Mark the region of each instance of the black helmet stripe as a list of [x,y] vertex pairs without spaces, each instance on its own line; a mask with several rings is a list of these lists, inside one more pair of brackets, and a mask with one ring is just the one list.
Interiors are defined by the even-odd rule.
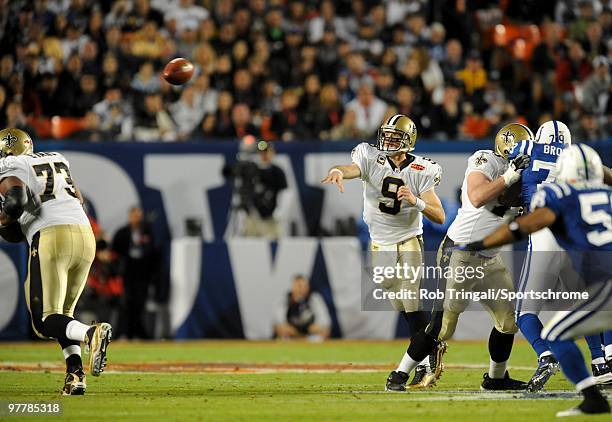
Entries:
[[585,169],[585,177],[587,181],[589,180],[589,176],[588,163],[584,150],[580,144],[578,144],[578,148],[582,156]]
[[387,121],[387,125],[394,125],[399,119],[400,118],[404,116],[401,114],[397,114],[393,116]]

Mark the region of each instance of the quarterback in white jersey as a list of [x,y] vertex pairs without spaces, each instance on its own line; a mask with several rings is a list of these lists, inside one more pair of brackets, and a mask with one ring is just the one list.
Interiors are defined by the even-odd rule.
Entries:
[[[416,142],[416,125],[406,116],[398,114],[389,118],[380,128],[376,147],[363,142],[352,151],[352,164],[334,166],[321,183],[335,183],[343,193],[343,180],[361,178],[364,186],[364,219],[368,226],[371,238],[372,262],[373,267],[394,267],[398,264],[410,267],[420,267],[423,258],[422,233],[422,215],[434,222],[443,223],[445,218],[444,211],[435,190],[441,179],[441,167],[431,160],[410,154]],[[420,310],[420,302],[417,294],[421,280],[419,271],[411,277],[395,276],[384,280],[381,285],[386,291],[394,293],[413,292],[401,299],[391,298],[392,306],[406,318],[412,336],[423,330],[429,319],[428,314]],[[430,348],[431,359],[422,358],[423,364],[416,372],[410,387],[415,388],[427,386],[443,368],[437,364],[445,350],[445,344],[437,343]],[[406,353],[396,371],[391,372],[387,380],[386,389],[390,391],[405,391],[409,372],[407,368],[411,360]]]
[[9,128],[0,131],[0,193],[2,197],[2,210],[0,214],[0,234],[4,235],[6,227],[16,227],[24,233],[30,246],[30,255],[27,278],[25,283],[26,301],[31,316],[33,329],[41,338],[55,338],[59,342],[66,360],[66,375],[62,392],[66,395],[83,395],[86,388],[80,346],[81,341],[88,344],[90,353],[89,370],[92,375],[97,376],[102,372],[106,363],[106,349],[112,336],[112,327],[106,323],[100,323],[90,326],[74,319],[73,314],[78,300],[85,285],[96,250],[96,242],[88,219],[82,207],[82,197],[71,176],[68,160],[59,153],[33,153],[33,141],[28,134],[18,129]]

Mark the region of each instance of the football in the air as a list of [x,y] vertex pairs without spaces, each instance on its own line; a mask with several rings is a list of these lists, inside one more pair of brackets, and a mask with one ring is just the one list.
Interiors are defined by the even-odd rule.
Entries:
[[176,58],[172,60],[164,67],[163,74],[164,79],[171,84],[176,85],[182,85],[189,81],[192,77],[194,73],[194,66],[191,62],[186,59],[182,58]]

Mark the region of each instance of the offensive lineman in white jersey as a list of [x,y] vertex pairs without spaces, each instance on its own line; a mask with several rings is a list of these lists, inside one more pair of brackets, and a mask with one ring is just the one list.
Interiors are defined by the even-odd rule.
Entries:
[[[469,300],[451,292],[486,292],[488,288],[513,290],[513,282],[497,250],[489,250],[482,254],[457,250],[456,244],[474,241],[492,232],[509,215],[510,207],[502,196],[505,190],[519,180],[521,172],[529,163],[529,157],[521,154],[508,164],[507,157],[516,142],[534,137],[528,127],[512,122],[500,129],[495,137],[495,150],[479,150],[469,158],[462,187],[462,206],[438,249],[438,267],[443,269],[440,290],[445,289],[445,299],[435,305],[429,325],[411,341],[417,346],[408,350],[413,364],[427,355],[432,344],[446,341],[453,335],[460,315],[469,306]],[[481,303],[493,318],[494,325],[489,338],[490,368],[481,385],[482,390],[524,390],[527,384],[510,378],[506,369],[513,343],[514,335],[518,330],[514,322],[514,310],[511,302],[482,299]]]
[[[422,230],[422,215],[436,223],[443,223],[445,219],[444,211],[435,190],[441,179],[441,167],[434,161],[408,153],[415,147],[417,134],[415,123],[406,116],[398,114],[389,118],[379,129],[376,147],[362,142],[351,153],[353,164],[333,166],[321,183],[336,183],[340,192],[344,192],[343,179],[361,178],[364,186],[364,219],[370,231],[373,266],[393,267],[397,264],[414,267],[421,266],[423,257]],[[423,364],[415,374],[410,386],[414,388],[427,386],[443,371],[439,363],[446,347],[444,343],[437,343],[429,349],[431,359],[423,358]],[[417,299],[391,299],[393,307],[406,319],[413,337],[425,328],[429,319],[428,314],[418,308],[420,303]],[[386,383],[387,391],[405,391],[409,372],[406,368],[410,364],[407,351],[396,371],[391,372]],[[386,279],[382,285],[385,290],[395,292],[409,290],[417,293],[421,282],[419,273],[414,279],[400,278]]]
[[82,196],[72,181],[68,161],[61,154],[53,152],[34,154],[32,140],[28,134],[18,129],[8,128],[0,131],[0,192],[2,196],[2,211],[0,215],[0,234],[10,226],[22,231],[30,246],[30,255],[27,278],[25,283],[26,301],[32,320],[32,327],[40,338],[54,338],[58,340],[66,360],[67,371],[63,391],[63,395],[83,395],[86,389],[85,376],[81,359],[80,343],[84,342],[89,348],[90,357],[89,368],[91,374],[98,377],[106,365],[106,348],[112,336],[112,327],[106,323],[87,325],[73,319],[75,307],[85,285],[91,264],[95,256],[96,242],[88,219],[82,207]]

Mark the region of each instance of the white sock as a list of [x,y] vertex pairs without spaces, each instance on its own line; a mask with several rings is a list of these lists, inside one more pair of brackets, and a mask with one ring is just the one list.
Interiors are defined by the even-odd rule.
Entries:
[[594,385],[596,385],[596,381],[594,377],[590,376],[589,376],[576,384],[576,389],[579,393],[580,392],[585,389]]
[[406,352],[396,370],[396,371],[400,372],[409,373],[420,363],[414,360],[409,356],[407,352]]
[[543,352],[543,353],[539,355],[538,360],[546,356],[548,356],[552,355],[552,352],[550,351],[547,351]]
[[90,328],[90,326],[84,324],[76,320],[73,320],[67,324],[66,331],[66,337],[71,340],[85,342],[86,340],[86,336],[87,332]]
[[604,346],[604,351],[606,358],[606,360],[612,360],[612,344],[611,344]]
[[502,362],[500,363],[496,362],[491,359],[490,360],[490,365],[488,374],[490,378],[496,379],[500,379],[504,378],[507,366],[507,361]]
[[76,355],[81,356],[81,350],[80,346],[74,345],[72,345],[62,349],[62,351],[65,359],[69,359],[67,358],[72,355]]
[[606,363],[605,358],[601,357],[591,360],[593,365],[604,364]]

